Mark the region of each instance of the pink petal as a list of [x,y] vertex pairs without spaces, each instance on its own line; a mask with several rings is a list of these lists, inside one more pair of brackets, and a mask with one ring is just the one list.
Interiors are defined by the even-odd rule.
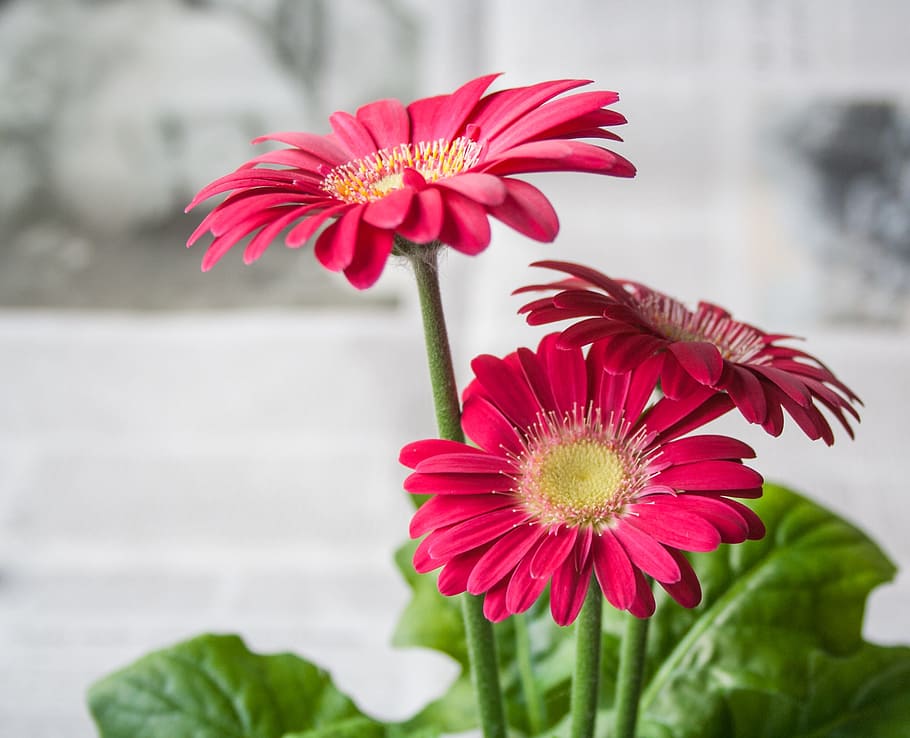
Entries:
[[550,334],[542,339],[538,348],[538,354],[541,358],[551,379],[551,387],[556,403],[556,409],[563,413],[573,412],[577,408],[583,408],[587,403],[587,377],[585,360],[582,352],[579,348],[563,349],[557,346],[558,334]]
[[620,542],[634,565],[659,581],[670,582],[678,581],[681,575],[677,564],[666,548],[649,535],[631,525],[627,524],[627,519],[623,518],[616,527],[612,529],[613,534]]
[[549,578],[535,578],[530,575],[531,558],[526,556],[517,566],[508,583],[506,592],[505,607],[511,613],[520,613],[529,609],[542,593],[549,582]]
[[615,374],[625,373],[636,369],[655,354],[665,345],[664,341],[648,335],[629,334],[621,336],[616,336],[610,342],[610,350],[604,352],[604,365],[607,370]]
[[701,392],[704,385],[695,379],[691,375],[680,363],[674,354],[665,351],[665,359],[661,376],[661,387],[665,395],[672,399],[682,399],[694,394]]
[[456,453],[472,453],[482,455],[487,453],[468,445],[454,441],[433,438],[412,442],[401,449],[399,456],[399,462],[406,467],[413,468],[426,459],[439,454]]
[[293,208],[283,216],[277,218],[266,226],[251,239],[244,251],[243,259],[246,264],[250,264],[257,260],[272,243],[282,230],[295,220],[310,211],[314,206],[309,207]]
[[811,404],[811,396],[804,383],[797,376],[768,365],[750,365],[750,369],[755,373],[760,375],[784,392],[787,396],[797,404],[804,407]]
[[530,428],[537,420],[537,415],[542,409],[522,374],[512,369],[505,361],[490,355],[480,355],[471,362],[471,367],[477,379],[483,387],[486,395],[517,428]]
[[441,179],[436,182],[436,186],[442,188],[456,192],[478,203],[488,206],[499,206],[506,200],[507,190],[503,178],[481,173],[467,172],[459,175]]
[[458,452],[438,454],[428,458],[417,464],[416,469],[419,473],[476,473],[501,474],[513,472],[513,463],[507,458],[493,454],[462,452]]
[[413,243],[426,244],[433,242],[438,238],[441,230],[444,214],[442,196],[437,188],[431,187],[418,192],[411,205],[410,211],[406,218],[396,229],[399,234]]
[[465,474],[453,473],[423,474],[416,472],[407,477],[404,481],[404,489],[410,493],[419,494],[441,494],[446,495],[487,494],[495,492],[509,492],[514,485],[514,480],[503,475],[493,474]]
[[355,207],[347,203],[343,203],[332,207],[330,207],[323,211],[306,219],[292,229],[285,238],[285,244],[290,248],[299,248],[308,240],[325,221],[332,217],[340,215],[344,212]]
[[417,509],[410,523],[409,534],[411,538],[417,538],[433,530],[455,524],[476,516],[516,504],[515,499],[507,495],[498,495],[482,494],[480,495],[446,495],[434,496]]
[[503,178],[502,182],[506,185],[507,196],[501,205],[490,206],[489,211],[491,215],[525,236],[541,242],[554,241],[559,229],[558,217],[549,200],[534,185],[518,180]]
[[410,141],[410,120],[406,109],[400,101],[393,99],[385,99],[369,103],[359,108],[355,115],[357,120],[361,123],[375,143],[376,149],[384,149]]
[[453,191],[446,191],[443,195],[445,210],[443,224],[440,234],[440,240],[466,255],[476,255],[485,249],[490,242],[491,234],[489,222],[485,208],[472,200]]
[[482,95],[499,74],[491,74],[476,78],[464,84],[449,96],[444,106],[437,109],[432,130],[429,135],[429,140],[440,138],[452,140],[460,131]]
[[516,352],[522,372],[538,403],[545,410],[555,410],[557,406],[550,383],[550,379],[538,355],[529,349],[521,347]]
[[[217,207],[206,219],[213,235],[221,235],[229,231],[248,218],[276,206],[285,206],[296,209],[305,208],[311,209],[325,207],[324,203],[308,204],[304,201],[298,202],[293,195],[284,190],[275,192],[273,188],[259,188],[247,191],[240,191]],[[281,213],[276,208],[273,213]]]
[[386,229],[395,229],[402,223],[407,216],[415,193],[412,188],[404,188],[391,192],[382,198],[368,203],[364,211],[363,220],[374,227]]
[[632,419],[640,416],[653,394],[664,363],[664,355],[658,354],[645,361],[635,370],[631,374],[631,379],[624,406],[626,417]]
[[554,573],[551,584],[550,599],[551,614],[557,625],[566,626],[574,622],[580,611],[591,582],[591,576],[593,565],[593,557],[586,557],[582,564],[581,568],[577,570],[575,566],[574,557],[568,557]]
[[295,168],[302,175],[309,175],[321,181],[323,177],[319,173],[320,167],[332,166],[332,163],[327,161],[323,158],[299,149],[282,149],[266,152],[249,160],[242,165],[241,169],[253,168],[260,164],[275,164]]
[[339,111],[332,114],[329,118],[330,124],[338,139],[350,153],[350,159],[359,159],[373,153],[379,148],[367,128],[351,114],[343,111]]
[[760,518],[752,509],[737,501],[724,498],[723,502],[741,515],[748,525],[748,533],[747,538],[750,540],[758,540],[764,537],[766,530],[764,525]]
[[621,283],[592,268],[570,262],[551,260],[542,260],[530,264],[532,266],[562,271],[584,281],[596,286],[621,303],[634,306],[632,299]]
[[726,372],[719,385],[728,392],[731,398],[746,420],[752,423],[761,423],[765,420],[768,411],[765,393],[761,382],[752,372],[747,369],[728,363]]
[[487,593],[484,598],[483,611],[486,618],[492,622],[500,622],[506,619],[511,614],[506,606],[505,601],[508,582],[504,580]]
[[411,123],[411,138],[412,142],[433,141],[436,137],[434,133],[434,122],[438,113],[448,102],[450,95],[439,95],[432,97],[419,99],[414,101],[407,106],[407,110]]
[[576,80],[569,79],[542,82],[531,86],[503,90],[490,95],[483,100],[478,114],[471,121],[479,126],[485,139],[489,140],[508,128],[512,123],[522,118],[528,111],[532,110],[548,100],[564,92],[590,83],[590,80]]
[[730,460],[748,458],[755,458],[755,452],[750,446],[736,439],[720,435],[698,435],[675,440],[661,445],[659,461],[674,464],[682,464],[705,460]]
[[761,488],[763,481],[762,476],[751,468],[737,462],[721,460],[709,460],[670,467],[662,471],[652,480],[656,483],[665,484],[679,490],[735,490]]
[[613,152],[591,144],[566,140],[528,142],[503,153],[501,157],[484,162],[479,168],[485,172],[502,176],[526,173],[557,171],[569,172],[574,171],[624,177],[633,177],[636,173],[635,167],[624,158]]
[[[582,311],[578,315],[603,316],[604,311],[614,306],[614,301],[608,296],[585,289],[567,289],[553,296],[552,304],[560,308]],[[549,286],[540,286],[545,289]]]
[[445,563],[432,557],[429,552],[430,547],[437,536],[441,535],[442,531],[435,531],[431,533],[419,543],[412,558],[412,563],[416,572],[420,574],[426,573],[439,567]]
[[246,190],[257,187],[272,188],[276,187],[287,188],[293,188],[295,175],[292,171],[286,170],[256,169],[252,170],[241,170],[230,173],[214,181],[202,188],[186,207],[184,212],[189,212],[201,202],[215,195],[232,190]]
[[341,271],[350,265],[353,259],[358,240],[358,234],[364,207],[355,207],[348,210],[336,222],[325,229],[320,235],[315,243],[314,252],[318,260],[322,263],[324,267],[332,271]]
[[380,277],[393,247],[393,235],[391,231],[379,229],[363,224],[359,230],[357,245],[353,258],[348,266],[344,268],[344,273],[349,282],[357,289],[365,289],[373,285]]
[[515,429],[506,419],[499,410],[492,405],[487,399],[481,396],[475,396],[466,400],[464,404],[461,422],[465,434],[482,448],[492,453],[507,451],[517,455],[522,452],[522,443]]
[[724,363],[719,351],[714,344],[707,342],[676,341],[669,344],[668,349],[676,358],[685,370],[699,383],[708,386],[715,386],[720,379]]
[[614,537],[611,531],[607,529],[594,540],[593,555],[594,571],[603,593],[610,604],[621,610],[626,610],[631,607],[635,597],[636,590],[635,571],[623,547]]
[[663,502],[658,498],[652,501],[645,501],[630,506],[629,510],[638,516],[630,515],[624,519],[624,523],[637,528],[664,545],[688,551],[706,552],[715,550],[721,544],[721,537],[715,527],[701,517],[672,504],[674,497],[668,502]]
[[604,138],[618,141],[622,141],[621,137],[610,131],[605,131],[602,127],[627,124],[627,118],[615,110],[601,109],[579,115],[562,123],[540,131],[535,135],[533,139],[562,138]]
[[201,267],[204,272],[210,270],[223,256],[228,251],[251,232],[269,222],[275,217],[273,213],[266,211],[257,213],[238,224],[231,230],[213,239],[204,254]]
[[438,591],[445,596],[453,596],[465,592],[467,588],[467,582],[473,568],[483,555],[489,550],[489,546],[482,546],[454,557],[446,564],[440,573],[437,582]]
[[498,153],[512,146],[534,138],[544,131],[557,127],[567,122],[617,101],[618,95],[614,92],[592,91],[570,95],[549,103],[529,113],[518,120],[491,145],[492,153]]
[[709,388],[701,388],[699,391],[680,399],[663,398],[648,409],[643,417],[645,425],[651,430],[660,432],[661,441],[666,441],[684,434],[690,430],[701,426],[723,414],[734,406],[725,394],[719,394]]
[[536,544],[545,533],[539,525],[523,525],[507,533],[495,542],[474,568],[468,582],[468,591],[475,595],[487,591],[507,576]]
[[681,494],[674,498],[674,502],[684,509],[693,511],[713,525],[720,535],[723,543],[741,543],[747,539],[749,531],[749,525],[739,510],[732,505],[732,501],[727,499],[695,494]]
[[572,553],[578,534],[577,528],[561,527],[554,531],[548,532],[542,539],[538,548],[529,559],[528,575],[536,579],[548,579],[552,574]]
[[631,373],[612,374],[605,368],[606,360],[605,355],[610,352],[610,342],[602,341],[593,344],[589,350],[586,363],[588,368],[589,393],[595,404],[602,409],[606,418],[623,408],[631,379]]
[[344,151],[330,139],[324,136],[305,132],[280,132],[262,136],[254,139],[252,143],[256,144],[267,141],[276,141],[296,147],[323,160],[331,166],[336,166],[344,163],[351,158],[348,152]]
[[636,592],[634,601],[629,609],[630,614],[640,619],[649,617],[655,612],[655,602],[650,583],[644,576],[640,570],[634,569],[636,588]]
[[446,559],[469,550],[477,546],[494,541],[507,532],[523,524],[527,517],[526,513],[509,509],[501,509],[472,518],[448,528],[434,532],[435,539],[429,549],[430,555],[437,559]]
[[682,606],[688,608],[694,608],[701,602],[702,592],[697,576],[691,565],[682,553],[671,550],[670,553],[676,561],[681,571],[681,577],[679,581],[674,583],[661,583],[661,585],[674,600]]
[[821,414],[814,406],[802,407],[795,402],[775,385],[767,384],[765,386],[769,401],[773,405],[783,408],[797,423],[803,432],[812,440],[823,438],[829,446],[834,442],[833,430]]

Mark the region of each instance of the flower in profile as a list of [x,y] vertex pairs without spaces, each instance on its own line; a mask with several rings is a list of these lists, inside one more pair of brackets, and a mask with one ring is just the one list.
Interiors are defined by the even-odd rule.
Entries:
[[604,128],[626,122],[622,115],[604,107],[618,101],[616,92],[590,91],[558,97],[590,82],[586,80],[558,80],[483,94],[498,75],[487,75],[470,81],[451,94],[416,100],[406,106],[394,99],[379,100],[360,107],[354,115],[338,111],[329,118],[333,132],[327,135],[293,132],[266,135],[253,142],[276,141],[292,147],[263,154],[201,189],[186,210],[213,196],[231,192],[203,221],[189,239],[188,246],[209,231],[214,236],[203,259],[203,270],[209,269],[233,246],[254,232],[243,253],[247,264],[259,258],[276,237],[289,227],[284,243],[293,249],[301,246],[328,222],[315,243],[315,255],[328,270],[343,271],[354,287],[365,288],[376,282],[394,245],[395,235],[418,245],[440,241],[466,254],[480,253],[490,242],[490,215],[537,241],[553,241],[558,230],[558,219],[550,203],[537,188],[511,175],[548,171],[578,171],[631,178],[636,170],[626,159],[600,146],[576,140],[581,138],[622,139]]
[[687,400],[660,399],[648,406],[658,378],[653,361],[620,375],[605,372],[603,352],[595,345],[585,357],[581,348],[558,349],[556,333],[545,337],[536,352],[524,348],[502,359],[484,354],[471,364],[477,378],[466,388],[462,427],[478,447],[445,440],[422,440],[404,447],[400,461],[414,470],[404,482],[411,493],[433,495],[415,514],[409,527],[412,538],[427,534],[414,553],[414,566],[420,573],[443,567],[437,583],[441,594],[484,594],[484,614],[494,622],[528,609],[550,583],[550,608],[556,624],[567,625],[577,617],[593,576],[612,606],[647,618],[656,605],[646,575],[653,577],[681,605],[694,608],[702,597],[696,574],[681,551],[712,551],[722,542],[737,543],[764,535],[762,523],[750,509],[733,498],[760,497],[762,477],[741,461],[755,456],[748,446],[732,438],[715,435],[683,435],[729,409],[726,397],[702,390]]
[[621,373],[647,360],[658,363],[662,390],[670,397],[681,398],[702,387],[727,393],[736,407],[749,422],[760,424],[775,437],[783,431],[785,410],[811,440],[822,438],[831,446],[835,435],[819,406],[826,408],[853,438],[848,414],[858,421],[860,416],[852,403],[861,404],[860,399],[819,360],[804,351],[779,343],[794,336],[769,334],[753,326],[734,320],[726,310],[703,301],[693,311],[672,297],[635,282],[613,279],[586,266],[558,261],[543,261],[532,264],[565,272],[571,277],[559,281],[520,288],[516,293],[556,289],[557,294],[528,303],[519,309],[533,326],[567,319],[584,318],[563,331],[558,342],[564,346],[581,346],[594,342],[603,347],[607,371]]

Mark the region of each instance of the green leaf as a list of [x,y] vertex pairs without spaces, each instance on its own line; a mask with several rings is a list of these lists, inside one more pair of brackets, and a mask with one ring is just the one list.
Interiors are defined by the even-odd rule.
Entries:
[[[716,721],[727,711],[723,696],[735,691],[777,694],[796,701],[808,699],[815,655],[845,656],[862,648],[861,627],[866,598],[874,587],[894,577],[894,567],[875,544],[860,531],[814,503],[778,486],[766,485],[763,497],[752,505],[770,531],[764,540],[724,547],[721,551],[691,557],[704,587],[704,600],[698,608],[686,611],[664,597],[651,625],[645,686],[641,704],[643,712],[657,723],[673,727],[673,736],[707,736],[703,726]],[[721,729],[730,730],[722,720]]]
[[363,715],[349,698],[335,688],[328,673],[303,659],[289,654],[260,655],[250,652],[241,639],[235,636],[205,635],[148,655],[93,685],[89,692],[89,706],[103,738],[291,738],[419,738],[439,735],[433,732],[414,733],[397,726],[386,726]]
[[[686,611],[661,593],[650,627],[640,725],[642,738],[838,738],[898,737],[893,726],[910,723],[906,698],[901,699],[910,664],[907,648],[880,648],[863,643],[860,630],[868,592],[894,577],[894,567],[878,547],[859,530],[811,501],[781,487],[766,484],[764,496],[751,504],[769,529],[765,539],[690,557],[705,591],[701,606]],[[545,597],[528,613],[537,688],[544,696],[548,713],[540,736],[562,735],[567,731],[568,690],[574,656],[574,628],[557,628],[550,619]],[[396,643],[436,648],[452,656],[466,669],[458,604],[436,594],[434,576],[416,576],[410,566],[410,549],[399,552],[399,564],[416,592],[396,632]],[[496,627],[509,725],[523,735],[530,734],[521,687],[511,660],[514,653],[514,633],[508,621]],[[598,735],[609,736],[619,640],[627,614],[605,609],[601,702],[604,711],[598,723]],[[449,692],[416,717],[415,726],[445,716],[444,730],[464,730],[477,725],[465,670]]]

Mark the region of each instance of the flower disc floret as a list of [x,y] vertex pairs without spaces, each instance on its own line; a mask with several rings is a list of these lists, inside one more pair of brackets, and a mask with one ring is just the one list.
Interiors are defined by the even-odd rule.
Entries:
[[693,311],[680,302],[666,295],[651,292],[641,295],[638,299],[639,310],[656,332],[676,342],[690,343],[705,342],[713,345],[724,360],[743,364],[753,359],[755,364],[766,363],[770,357],[760,355],[765,344],[759,331],[703,304]]
[[628,438],[608,425],[602,424],[599,418],[591,419],[590,406],[587,414],[568,413],[560,420],[553,415],[546,416],[540,426],[528,431],[525,450],[515,459],[518,470],[515,493],[525,507],[541,524],[549,526],[560,525],[590,528],[598,532],[611,525],[647,482],[647,458],[642,452],[644,436],[641,432]]
[[395,147],[378,151],[361,159],[350,161],[329,171],[321,185],[325,192],[348,203],[365,203],[381,199],[393,191],[405,187],[404,172],[409,169],[417,173],[428,183],[457,175],[473,166],[480,154],[480,145],[463,136],[449,142],[443,139],[415,144],[403,143]]

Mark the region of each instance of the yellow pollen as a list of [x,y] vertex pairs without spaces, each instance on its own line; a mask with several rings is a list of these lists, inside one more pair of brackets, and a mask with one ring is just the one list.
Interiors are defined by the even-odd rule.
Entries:
[[552,504],[577,510],[597,510],[609,505],[623,485],[625,478],[625,471],[619,455],[604,445],[587,439],[583,439],[570,443],[556,446],[545,454],[540,461],[538,482],[541,495]]
[[405,169],[412,169],[419,173],[428,183],[456,175],[470,168],[476,163],[480,153],[480,144],[463,136],[450,141],[442,139],[414,144],[403,143],[393,147],[379,150],[361,159],[350,161],[331,170],[326,176],[322,184],[322,189],[340,200],[351,203],[364,203],[380,199],[389,193],[404,188],[403,175]]

